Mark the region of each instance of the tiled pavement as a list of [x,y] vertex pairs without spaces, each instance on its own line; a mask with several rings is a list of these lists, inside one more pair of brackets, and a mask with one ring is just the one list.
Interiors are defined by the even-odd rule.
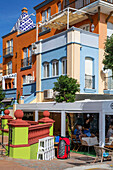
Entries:
[[70,170],[81,170],[85,169],[90,170],[96,170],[96,168],[100,170],[104,170],[111,169],[113,170],[113,166],[109,166],[112,165],[112,162],[104,162],[104,164],[98,163],[95,164],[91,162],[93,162],[94,158],[79,154],[75,153],[71,153],[71,155],[70,159],[63,160],[59,160],[55,158],[54,160],[48,161],[30,160],[15,159],[7,157],[0,157],[0,170],[7,170],[5,169],[12,170],[61,170],[65,169]]

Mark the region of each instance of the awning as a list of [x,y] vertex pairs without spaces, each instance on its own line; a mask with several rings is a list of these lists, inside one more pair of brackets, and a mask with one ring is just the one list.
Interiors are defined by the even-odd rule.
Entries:
[[52,29],[50,28],[60,29],[58,30],[65,28],[67,24],[70,26],[76,24],[79,20],[79,22],[83,21],[83,20],[88,18],[89,17],[85,14],[87,13],[81,10],[77,10],[73,8],[68,8],[52,16],[51,17],[49,20],[45,20],[44,22],[39,22],[39,27],[44,27]]

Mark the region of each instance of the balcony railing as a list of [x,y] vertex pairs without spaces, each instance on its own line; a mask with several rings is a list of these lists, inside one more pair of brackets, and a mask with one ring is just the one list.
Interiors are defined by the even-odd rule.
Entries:
[[11,46],[5,49],[3,49],[3,56],[7,56],[5,55],[12,56],[13,54],[13,47]]
[[7,75],[12,74],[12,69],[6,69],[8,70],[3,70],[3,75]]
[[[64,6],[66,7],[70,7],[78,9],[82,8],[96,1],[99,1],[97,0],[74,0],[74,1]],[[112,4],[113,4],[113,0],[101,0]]]
[[32,63],[32,57],[26,57],[28,58],[21,59],[21,65],[22,69],[24,67],[30,66]]
[[104,89],[106,90],[110,90],[113,89],[113,77],[111,76],[107,77],[105,77],[105,85]]
[[95,76],[89,75],[85,75],[85,88],[90,89],[95,89]]

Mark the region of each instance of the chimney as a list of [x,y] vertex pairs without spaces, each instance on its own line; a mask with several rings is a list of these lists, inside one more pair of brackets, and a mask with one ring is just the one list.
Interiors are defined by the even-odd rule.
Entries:
[[28,13],[28,9],[25,7],[21,10],[22,12],[23,13]]

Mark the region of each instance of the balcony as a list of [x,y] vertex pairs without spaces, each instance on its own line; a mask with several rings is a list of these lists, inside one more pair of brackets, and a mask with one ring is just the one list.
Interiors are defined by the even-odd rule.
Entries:
[[3,70],[3,75],[7,75],[12,74],[12,69],[6,69],[8,70]]
[[113,77],[111,76],[103,78],[105,79],[104,89],[104,93],[107,94],[113,94]]
[[89,75],[85,75],[85,89],[95,89],[95,76]]
[[[73,8],[78,9],[82,8],[88,5],[97,1],[100,1],[98,0],[77,0],[75,1],[74,1],[66,5],[65,6],[65,7],[69,7]],[[101,0],[112,4],[113,4],[113,0]]]
[[21,59],[21,70],[23,70],[30,69],[32,64],[32,57],[26,57],[28,58]]
[[10,47],[3,49],[3,57],[6,58],[14,56],[13,55],[13,47],[11,45]]

